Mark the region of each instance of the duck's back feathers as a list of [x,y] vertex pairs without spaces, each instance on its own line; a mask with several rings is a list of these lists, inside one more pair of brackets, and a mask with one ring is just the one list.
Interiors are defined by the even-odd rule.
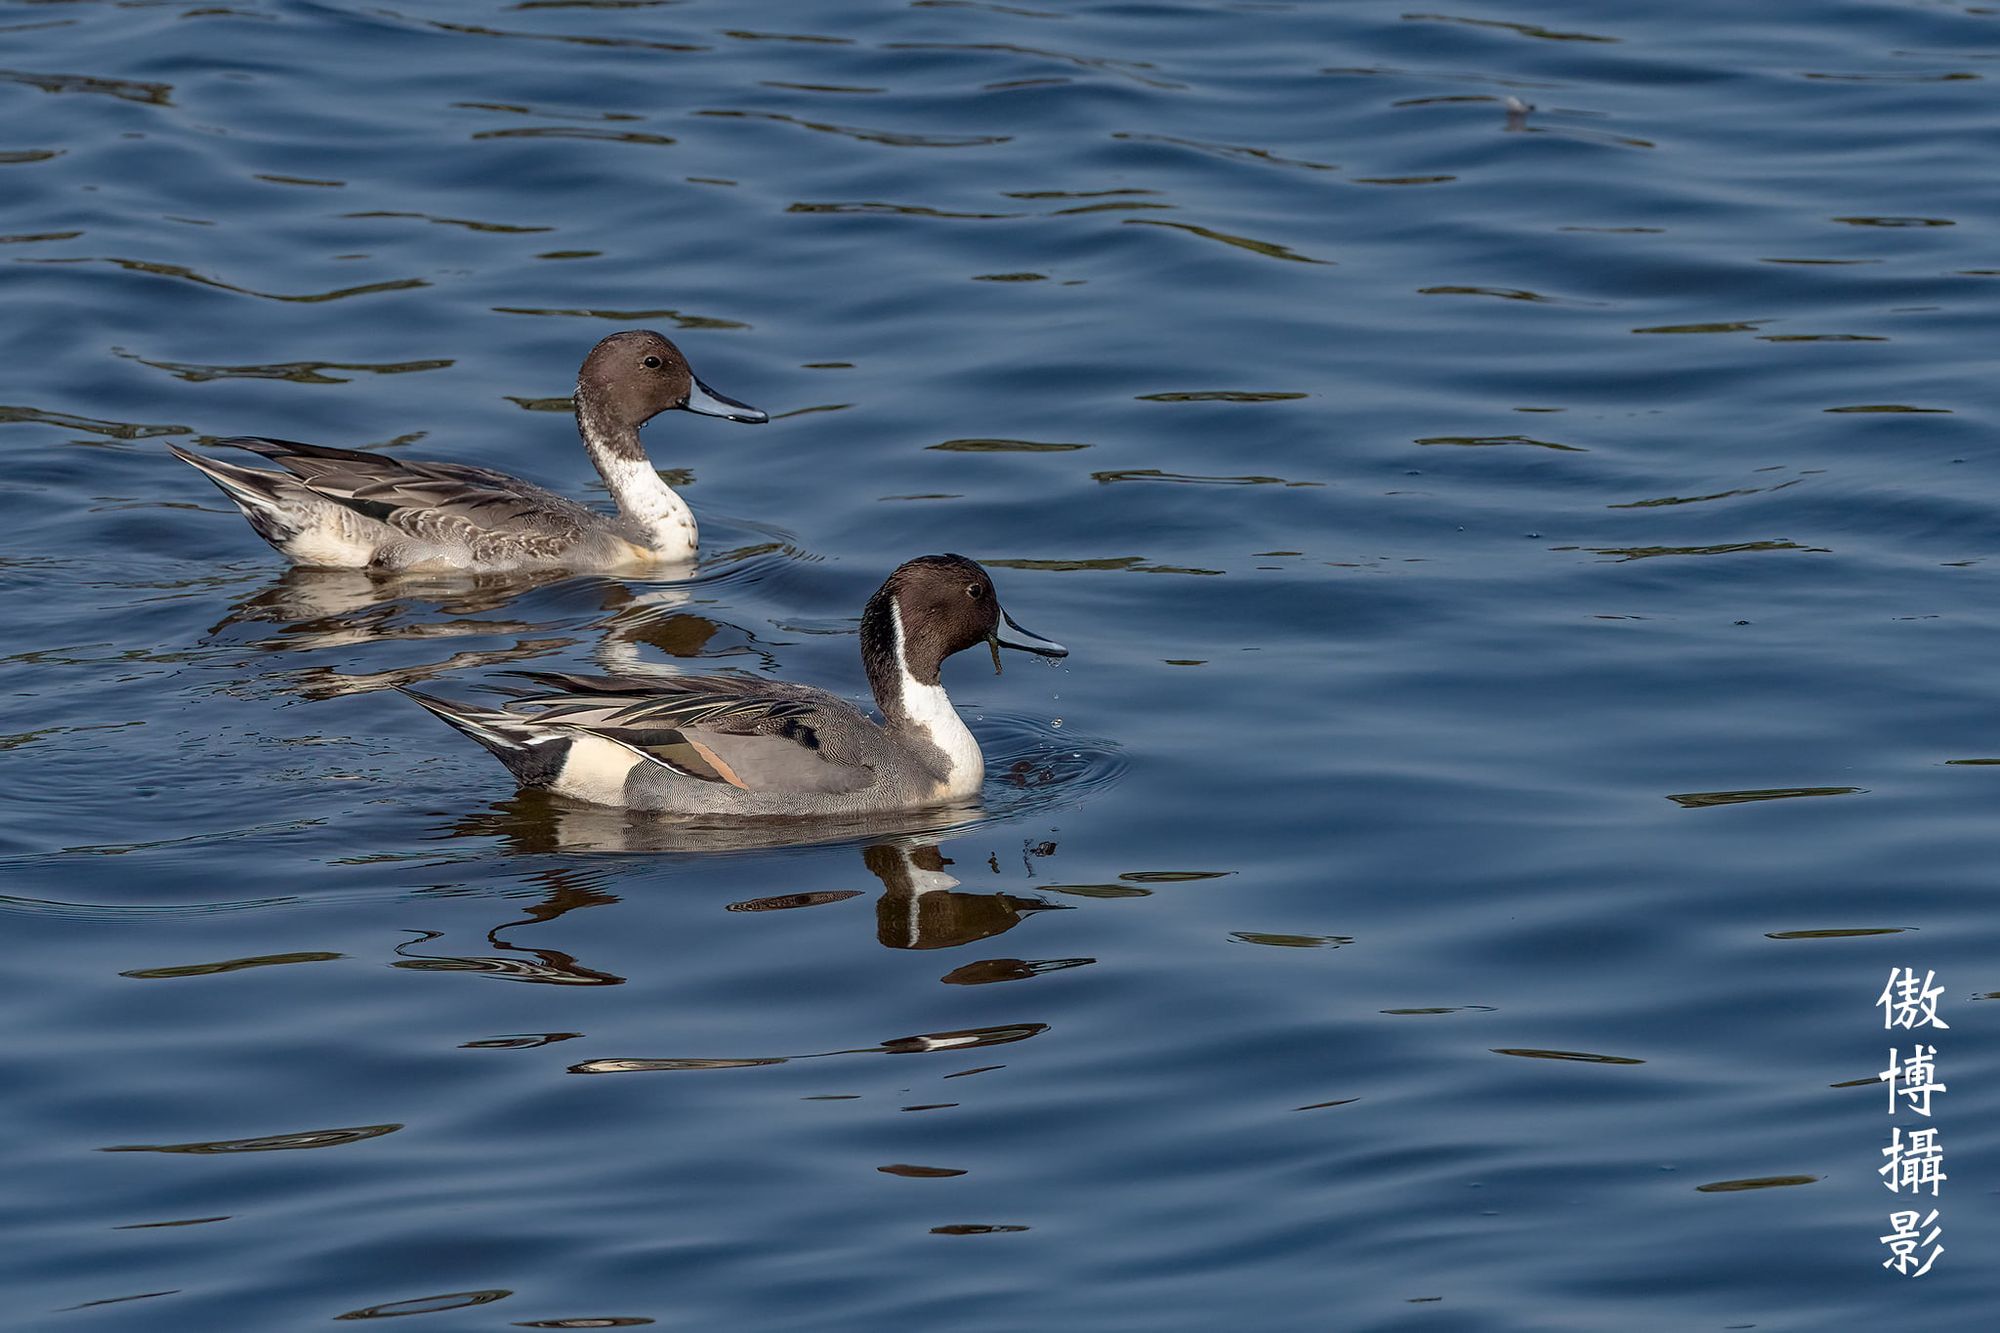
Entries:
[[[619,780],[636,803],[647,789],[681,793],[677,799],[660,803],[669,807],[795,802],[802,797],[862,792],[879,776],[866,759],[866,743],[876,726],[851,704],[811,687],[737,675],[634,677],[572,675],[554,672],[514,672],[540,688],[515,688],[504,711],[463,708],[412,694],[417,701],[500,756],[522,782],[524,765],[538,772],[536,784],[582,796],[581,782],[602,788],[604,765],[589,752],[575,751],[555,773],[528,751],[561,738],[609,743],[628,753],[634,761]],[[701,799],[688,783],[711,784],[711,795]]]
[[586,698],[621,698],[659,702],[664,699],[686,697],[788,700],[817,703],[858,712],[842,699],[818,687],[735,671],[711,674],[619,673],[591,674],[536,670],[511,670],[502,674],[534,682],[541,690],[513,689],[517,697],[557,694]]
[[466,549],[473,564],[553,560],[573,547],[585,531],[604,522],[594,511],[551,491],[491,469],[457,463],[404,460],[386,455],[261,437],[238,437],[218,443],[256,453],[279,465],[306,490],[429,547]]
[[530,695],[524,702],[541,709],[539,719],[582,724],[688,776],[723,782],[749,792],[849,792],[867,786],[876,776],[863,761],[862,740],[876,728],[855,706],[815,687],[745,675],[641,676],[589,676],[547,672],[517,672],[554,693]]

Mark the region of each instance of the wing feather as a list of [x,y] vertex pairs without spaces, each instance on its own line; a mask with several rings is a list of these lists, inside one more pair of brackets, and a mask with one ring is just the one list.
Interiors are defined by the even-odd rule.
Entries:
[[851,791],[870,784],[875,774],[841,741],[872,725],[855,707],[825,692],[744,675],[632,677],[586,676],[558,672],[522,671],[510,673],[536,682],[543,690],[517,690],[507,710],[545,725],[586,732],[611,741],[678,775],[746,790]]
[[510,551],[552,556],[568,548],[585,528],[602,520],[594,511],[552,491],[490,469],[465,464],[406,460],[381,454],[256,437],[241,437],[221,442],[262,455],[287,471],[307,490],[425,541],[474,546],[504,544]]

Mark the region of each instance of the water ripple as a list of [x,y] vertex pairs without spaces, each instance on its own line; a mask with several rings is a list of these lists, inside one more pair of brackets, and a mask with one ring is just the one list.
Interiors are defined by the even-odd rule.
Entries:
[[1862,793],[1865,789],[1857,787],[1835,786],[1831,787],[1803,787],[1684,793],[1671,795],[1666,798],[1685,808],[1692,809],[1816,796],[1835,796]]
[[161,106],[171,106],[172,85],[75,74],[53,74],[11,69],[0,69],[0,81],[19,83],[50,94],[80,93],[108,96],[122,100]]
[[512,1290],[495,1288],[458,1292],[389,1302],[353,1310],[334,1316],[336,1321],[345,1321],[435,1313],[449,1310],[470,1308],[493,1303],[513,1295]]
[[203,1155],[299,1150],[341,1146],[376,1138],[401,1130],[405,1126],[396,1122],[345,1128],[302,1131],[241,1139],[150,1145],[121,1145],[102,1148],[103,1152],[144,1152]]
[[[740,321],[713,316],[691,314],[667,308],[617,309],[493,306],[494,313],[551,317],[587,318],[622,323],[632,323],[665,319],[681,330],[731,330],[750,329],[752,325]],[[560,399],[514,400],[556,403],[561,407],[546,410],[573,411],[573,401],[566,397]]]
[[1146,87],[1163,90],[1185,90],[1188,84],[1162,78],[1153,73],[1158,67],[1145,61],[1130,61],[999,42],[981,43],[891,42],[883,47],[888,50],[1015,54],[1065,64],[1078,68],[1101,71],[1125,78]]
[[695,115],[705,117],[770,121],[794,125],[811,131],[842,136],[860,141],[899,147],[950,148],[991,146],[1011,142],[1012,135],[955,135],[867,128],[806,119],[781,112],[746,110],[709,109],[696,111]]
[[1511,32],[1516,35],[1540,40],[1611,44],[1618,43],[1621,39],[1604,35],[1578,31],[1558,31],[1537,24],[1429,13],[1406,13],[1401,16],[1405,21],[1453,24]]
[[123,441],[193,433],[193,427],[176,424],[130,422],[108,420],[21,405],[0,405],[0,424],[43,424]]
[[416,278],[396,279],[313,293],[291,294],[267,292],[209,276],[183,265],[112,257],[39,260],[16,260],[20,263],[56,264],[106,263],[127,271],[177,279],[217,289],[279,302],[309,304],[335,301],[352,297],[427,287],[431,285],[427,280]]
[[606,1058],[589,1060],[568,1067],[572,1074],[596,1074],[641,1072],[681,1072],[770,1067],[795,1061],[850,1055],[879,1054],[901,1055],[957,1051],[1007,1044],[1027,1040],[1048,1031],[1046,1023],[1021,1023],[920,1034],[888,1040],[873,1046],[816,1052],[803,1055],[754,1057],[706,1057]]
[[404,219],[419,220],[433,224],[459,227],[478,232],[501,234],[524,234],[553,232],[555,227],[506,224],[434,215],[418,211],[400,210],[365,210],[342,215],[352,219]]
[[242,365],[217,365],[153,360],[114,346],[113,354],[168,373],[187,382],[200,383],[226,379],[271,379],[310,384],[334,384],[351,382],[352,375],[330,375],[328,371],[344,371],[356,374],[394,375],[444,369],[456,364],[455,359],[439,358],[386,363],[333,362],[319,360]]
[[614,37],[590,34],[547,33],[493,28],[481,25],[424,18],[387,9],[373,11],[385,18],[450,34],[553,42],[600,48],[645,50],[672,53],[697,53],[709,50],[706,46],[682,43],[671,43],[632,37]]
[[209,963],[178,965],[121,971],[118,975],[138,979],[169,979],[226,974],[256,968],[311,962],[332,961],[346,958],[344,954],[322,951],[301,951],[284,954],[254,956]]
[[636,144],[644,146],[669,146],[679,142],[675,137],[657,133],[578,126],[551,126],[547,127],[514,127],[474,132],[470,137],[474,140],[528,139],[554,139]]
[[[1881,1282],[1866,1204],[1881,1086],[1857,1054],[1884,967],[1935,968],[1959,1058],[1990,1056],[1992,803],[1995,747],[1990,590],[2000,454],[1988,448],[1992,35],[1978,3],[1593,9],[1541,0],[1416,14],[1343,5],[1072,5],[1016,0],[748,8],[639,0],[12,5],[0,89],[9,307],[0,601],[1,879],[9,950],[10,1310],[77,1308],[138,1327],[266,1329],[423,1314],[439,1325],[1057,1329],[1306,1325],[1339,1270],[1344,1323],[1387,1329],[1430,1302],[1498,1327],[1603,1327],[1642,1307],[1662,1326],[1985,1325],[1977,1207],[1922,1290]],[[989,765],[978,801],[870,820],[722,826],[556,800],[379,690],[428,678],[473,695],[516,665],[769,674],[859,693],[856,613],[889,569],[927,549],[991,555],[1012,609],[1074,647],[1063,666],[956,660],[946,676]],[[589,341],[633,324],[665,327],[723,387],[785,416],[756,438],[654,425],[698,445],[703,559],[650,576],[406,581],[289,571],[161,441],[285,421],[303,438],[416,444],[589,494],[565,395]],[[2000,1099],[1971,1076],[1951,1078],[1963,1149]]]
[[1315,258],[1298,253],[1283,245],[1193,224],[1156,219],[1128,218],[1123,220],[1125,225],[1142,225],[1176,229],[1238,249],[1277,259],[1306,264],[1332,266],[1334,261]]
[[1120,131],[1110,136],[1117,141],[1161,143],[1187,148],[1231,159],[1276,166],[1318,171],[1338,171],[1337,165],[1312,160],[1285,156],[1268,149],[1194,139],[1164,134]]

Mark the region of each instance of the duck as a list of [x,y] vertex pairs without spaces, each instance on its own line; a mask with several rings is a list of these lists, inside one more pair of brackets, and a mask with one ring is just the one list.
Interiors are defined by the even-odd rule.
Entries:
[[574,403],[581,441],[618,506],[613,516],[506,473],[462,463],[414,461],[380,454],[264,437],[234,437],[214,442],[268,458],[281,472],[241,465],[169,445],[170,451],[213,481],[268,543],[300,567],[386,572],[477,573],[556,569],[595,572],[688,561],[697,551],[697,526],[688,506],[663,480],[646,455],[638,428],[665,410],[679,409],[741,423],[765,423],[768,414],[710,389],[693,373],[680,349],[655,330],[627,330],[601,339],[581,364]]
[[947,657],[985,642],[998,672],[1002,647],[1056,659],[1067,656],[1067,648],[1024,629],[999,606],[990,574],[961,554],[920,556],[899,566],[868,600],[860,622],[860,654],[882,721],[825,689],[748,674],[678,675],[584,675],[550,671],[517,671],[531,686],[509,688],[511,702],[491,708],[457,704],[404,687],[402,693],[497,756],[520,784],[586,802],[635,810],[727,818],[840,816],[965,803],[979,791],[986,771],[980,747],[947,698],[939,670]]

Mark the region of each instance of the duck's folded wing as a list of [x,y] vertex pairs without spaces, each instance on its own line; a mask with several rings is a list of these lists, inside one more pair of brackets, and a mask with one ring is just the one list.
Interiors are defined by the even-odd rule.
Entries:
[[463,464],[411,461],[380,454],[257,437],[237,437],[220,443],[252,451],[278,464],[312,492],[423,539],[445,541],[494,536],[567,545],[592,512],[565,497],[497,471]]
[[746,677],[671,677],[633,681],[610,677],[572,677],[556,673],[522,673],[548,684],[563,682],[564,693],[523,699],[512,708],[533,711],[537,724],[574,728],[611,741],[682,776],[752,791],[846,792],[866,787],[876,779],[873,770],[860,761],[858,738],[873,725],[855,708],[824,692]]
[[514,688],[515,696],[525,699],[560,695],[568,702],[620,700],[628,705],[644,702],[664,703],[693,696],[742,699],[795,700],[849,707],[836,697],[817,687],[740,672],[709,674],[681,674],[664,671],[621,674],[592,674],[516,669],[503,674],[534,682],[541,690]]
[[753,792],[851,792],[868,786],[876,779],[873,771],[863,766],[832,763],[819,747],[802,743],[801,735],[738,735],[692,727],[672,730],[598,731],[651,761],[688,776]]

